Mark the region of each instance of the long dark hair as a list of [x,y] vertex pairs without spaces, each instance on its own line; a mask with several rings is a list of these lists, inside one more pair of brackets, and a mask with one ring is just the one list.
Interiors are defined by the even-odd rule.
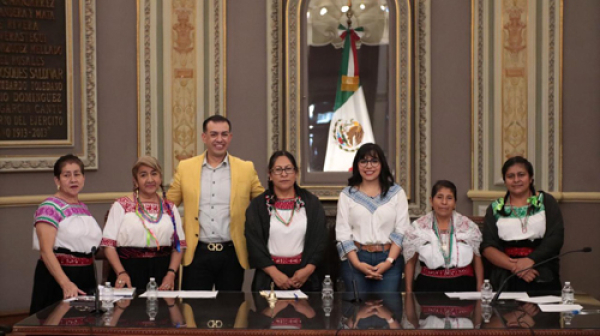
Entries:
[[[298,172],[298,166],[294,157],[290,152],[284,150],[280,150],[273,153],[269,159],[268,170],[270,173],[273,168],[277,159],[282,156],[287,157],[290,161],[296,173]],[[276,200],[277,197],[274,191],[274,187],[273,183],[269,178],[268,183],[268,193],[272,200]],[[294,183],[294,188],[297,195],[299,188],[296,182]]]
[[388,164],[383,151],[377,144],[371,143],[363,144],[356,153],[353,163],[352,170],[352,175],[348,180],[348,186],[355,187],[359,186],[362,182],[362,177],[359,171],[359,161],[368,156],[379,159],[381,170],[379,176],[379,181],[381,192],[381,197],[385,197],[390,188],[394,183],[394,178],[390,171]]
[[[508,169],[515,165],[520,164],[524,166],[529,175],[531,179],[530,183],[529,188],[533,196],[537,195],[535,190],[533,176],[534,178],[534,172],[533,165],[525,158],[521,156],[515,156],[510,158],[503,164],[502,171],[502,177],[505,182],[506,172],[507,174]],[[503,207],[499,212],[501,215],[506,216],[511,215]],[[508,199],[510,195],[510,191],[507,190],[504,199],[504,204],[508,204]],[[529,205],[527,213],[529,214],[533,209],[533,205]]]

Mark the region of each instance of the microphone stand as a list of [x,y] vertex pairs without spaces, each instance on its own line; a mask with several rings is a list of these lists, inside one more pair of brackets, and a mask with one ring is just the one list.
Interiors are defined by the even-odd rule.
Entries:
[[91,250],[94,275],[95,284],[94,293],[95,306],[93,307],[95,308],[92,312],[97,315],[103,314],[102,313],[101,306],[99,296],[99,291],[97,275],[96,261],[95,256],[97,251],[97,247],[93,246]]
[[500,295],[503,291],[510,279],[511,279],[521,273],[530,270],[547,263],[553,260],[572,253],[587,253],[592,251],[591,247],[584,247],[583,249],[577,250],[568,251],[558,255],[552,257],[535,264],[530,267],[523,269],[512,274],[503,281],[496,294],[491,301],[489,305],[495,306],[499,300]]
[[356,281],[354,271],[355,273],[355,269],[352,264],[352,263],[349,259],[345,261],[347,261],[352,271],[352,277],[353,295],[353,299],[347,301],[354,303],[359,303],[362,301],[360,297],[359,291],[356,285]]

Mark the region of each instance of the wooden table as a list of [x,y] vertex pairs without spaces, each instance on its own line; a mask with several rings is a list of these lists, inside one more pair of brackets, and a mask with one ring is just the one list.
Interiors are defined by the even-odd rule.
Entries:
[[[139,298],[118,302],[110,313],[94,314],[73,303],[58,303],[16,324],[13,331],[14,335],[344,335],[437,335],[441,334],[454,335],[600,335],[600,302],[582,294],[576,299],[584,305],[583,313],[572,316],[568,325],[569,316],[559,313],[542,313],[535,305],[510,302],[491,308],[478,301],[465,301],[449,300],[442,294],[421,294],[406,296],[398,293],[365,295],[361,303],[355,304],[347,300],[353,297],[336,293],[333,302],[322,301],[319,293],[309,293],[309,300],[279,301],[272,310],[265,299],[256,294],[232,293],[221,292],[216,299],[160,299],[154,302]],[[484,315],[489,316],[489,321],[485,322]]]

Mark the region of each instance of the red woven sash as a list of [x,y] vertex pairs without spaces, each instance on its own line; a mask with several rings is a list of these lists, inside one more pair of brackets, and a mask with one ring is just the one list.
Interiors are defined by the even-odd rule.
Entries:
[[472,265],[468,265],[468,266],[460,268],[440,269],[434,270],[430,269],[423,265],[420,273],[426,276],[438,278],[453,278],[463,276],[474,276],[474,273]]
[[298,254],[298,255],[290,257],[271,256],[272,259],[275,264],[286,265],[296,265],[301,263],[302,258],[302,254]]

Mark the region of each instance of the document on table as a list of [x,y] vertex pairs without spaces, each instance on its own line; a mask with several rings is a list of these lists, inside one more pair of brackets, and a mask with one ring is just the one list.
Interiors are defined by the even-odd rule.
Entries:
[[[196,291],[190,290],[182,290],[178,291],[157,291],[157,298],[188,298],[209,299],[213,299],[217,297],[218,291],[204,291],[200,290]],[[144,294],[140,295],[141,298],[147,298],[148,296],[146,291]]]
[[[450,298],[454,299],[467,300],[477,300],[481,299],[481,292],[448,292],[444,294]],[[504,292],[500,295],[499,299],[508,300],[514,300],[525,299],[529,297],[526,292]],[[497,293],[493,293],[494,296]]]
[[539,304],[555,303],[563,301],[561,300],[563,299],[559,296],[547,295],[549,296],[541,296],[525,298],[517,299],[518,301],[534,303]]
[[[126,288],[114,289],[113,287],[114,293],[112,298],[113,302],[123,299],[132,299],[135,292],[136,288]],[[94,295],[82,295],[70,298],[62,300],[65,302],[76,301],[74,300],[83,301],[94,301],[95,299]],[[104,285],[99,285],[99,290],[100,294],[99,299],[101,301],[106,301],[102,293],[104,289]]]
[[[112,295],[117,296],[133,296],[135,292],[136,288],[118,288],[120,289],[113,288],[114,294]],[[100,290],[100,293],[102,293],[102,287]]]
[[[274,292],[277,298],[277,299],[286,300],[304,299],[308,299],[308,296],[300,290],[275,290]],[[260,295],[263,296],[267,297],[271,291],[265,290],[261,291],[260,290]]]
[[547,304],[549,305],[538,304],[539,307],[542,312],[568,312],[579,311],[583,309],[583,306],[576,304]]

